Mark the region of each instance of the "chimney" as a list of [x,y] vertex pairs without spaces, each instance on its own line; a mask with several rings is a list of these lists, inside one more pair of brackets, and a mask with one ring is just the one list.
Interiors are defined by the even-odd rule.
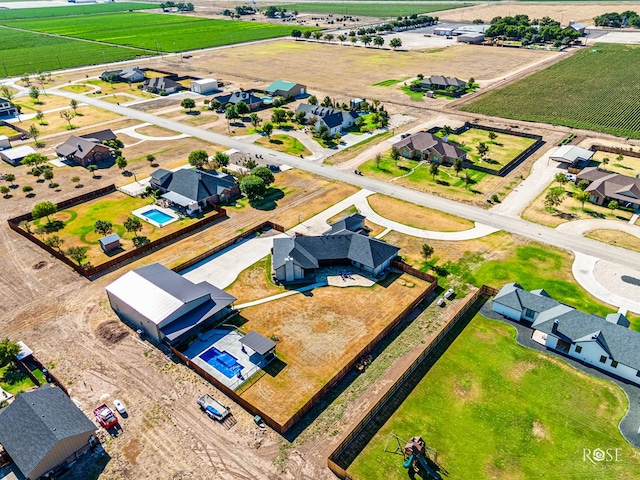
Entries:
[[552,329],[552,333],[557,333],[558,326],[559,324],[559,320],[557,319],[555,319],[553,323]]

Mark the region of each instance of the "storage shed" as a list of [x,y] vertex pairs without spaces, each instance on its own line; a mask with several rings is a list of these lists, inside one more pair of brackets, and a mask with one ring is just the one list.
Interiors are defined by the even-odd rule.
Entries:
[[205,95],[213,92],[218,91],[218,81],[214,79],[203,79],[199,80],[193,80],[191,83],[191,90],[195,93]]
[[99,239],[100,245],[104,253],[108,254],[117,250],[121,248],[120,238],[118,234],[114,233]]
[[33,148],[29,146],[24,145],[18,147],[0,150],[0,158],[6,162],[14,166],[20,165],[22,160],[28,155],[32,154],[37,153]]

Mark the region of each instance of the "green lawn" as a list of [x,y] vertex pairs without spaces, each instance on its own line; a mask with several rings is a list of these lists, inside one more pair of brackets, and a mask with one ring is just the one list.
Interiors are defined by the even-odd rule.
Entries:
[[48,71],[78,66],[127,60],[150,53],[142,50],[119,48],[115,46],[103,45],[81,41],[69,38],[52,37],[39,33],[14,30],[0,26],[0,77],[17,76],[38,71]]
[[[9,393],[15,396],[35,386],[35,383],[24,373],[12,364],[0,368],[0,387]],[[42,374],[42,372],[38,371],[42,377],[43,383],[46,383]],[[36,377],[40,380],[40,376]]]
[[159,4],[145,3],[122,2],[114,3],[108,3],[88,5],[86,4],[55,7],[30,8],[16,9],[4,9],[0,10],[0,21],[7,20],[45,18],[50,18],[72,16],[80,16],[114,12],[121,12],[131,10],[159,9]]
[[307,156],[312,154],[298,139],[285,134],[277,134],[275,135],[271,135],[270,139],[261,136],[255,143],[266,147],[275,150],[294,155],[298,155]]
[[[76,18],[63,18],[9,21],[5,24],[36,31],[51,33],[67,36],[156,51],[175,52],[287,36],[292,32],[292,25],[271,24],[256,22],[242,22],[173,15],[164,15],[134,12],[95,15],[84,17],[80,23]],[[300,30],[316,30],[301,26]]]
[[[640,64],[640,45],[596,44],[589,48],[581,50],[564,60],[508,86],[482,96],[477,100],[460,108],[465,111],[508,118],[562,125],[607,133],[624,137],[640,138],[640,98],[637,94],[638,84],[636,70],[628,66]],[[607,72],[607,75],[594,75],[593,72]]]
[[584,311],[603,316],[616,310],[612,307],[598,301],[575,282],[571,273],[571,268],[573,261],[573,255],[566,251],[545,245],[535,243],[523,246],[516,246],[513,254],[508,257],[497,260],[477,261],[472,252],[457,262],[443,265],[449,272],[460,276],[468,283],[478,286],[485,284],[498,288],[509,282],[518,282],[527,290],[543,288],[555,299]]
[[[358,480],[399,480],[408,478],[408,473],[402,466],[403,456],[394,453],[395,439],[389,442],[391,453],[383,450],[391,432],[405,439],[419,435],[438,452],[438,462],[449,474],[442,477],[452,480],[486,479],[581,478],[634,479],[640,469],[640,454],[626,442],[617,429],[618,422],[626,413],[628,402],[623,392],[613,384],[584,374],[548,355],[521,347],[514,341],[515,331],[513,327],[477,315],[426,375],[355,460],[349,470]],[[618,448],[620,462],[600,462],[595,464],[584,460],[583,448],[600,448]]]
[[387,87],[395,85],[401,82],[406,79],[406,78],[398,80],[394,79],[390,79],[379,82],[372,84],[374,86],[380,86]]
[[296,11],[308,13],[314,13],[344,15],[354,15],[380,17],[389,17],[406,16],[414,14],[424,14],[469,6],[469,4],[463,3],[437,4],[397,4],[393,2],[381,3],[338,2],[314,3],[276,5],[281,8],[285,8],[289,11]]
[[[473,161],[473,164],[498,171],[503,166],[512,160],[535,142],[535,139],[500,133],[496,133],[496,138],[492,140],[489,137],[490,132],[482,129],[470,128],[470,129],[458,135],[450,134],[448,139],[459,144],[463,150],[468,151],[467,160]],[[480,142],[483,142],[490,148],[485,158],[481,158],[476,149]]]

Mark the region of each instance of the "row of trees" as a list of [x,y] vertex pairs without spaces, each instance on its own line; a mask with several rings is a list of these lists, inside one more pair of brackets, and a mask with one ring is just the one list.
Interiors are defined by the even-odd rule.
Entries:
[[222,152],[216,152],[214,156],[209,156],[205,150],[199,149],[191,152],[188,157],[189,164],[196,168],[201,169],[206,168],[214,170],[228,166],[230,159],[226,153]]
[[160,4],[160,8],[165,9],[171,8],[175,8],[179,11],[190,12],[196,10],[193,4],[189,2],[188,3],[182,2],[177,3],[172,1],[168,1]]
[[596,26],[618,28],[626,26],[632,26],[630,27],[640,28],[640,17],[636,11],[625,11],[621,13],[611,12],[613,13],[607,13],[594,17],[594,22]]
[[[295,28],[290,35],[294,38],[299,38],[303,37],[306,39],[313,37],[316,41],[321,39],[330,42],[336,39],[342,44],[349,38],[350,42],[354,44],[359,41],[366,46],[370,45],[372,43],[380,49],[385,44],[385,40],[381,35],[373,36],[366,33],[358,37],[354,32],[350,32],[350,36],[342,34],[336,36],[330,33],[324,34],[320,31],[308,31],[302,32]],[[401,38],[395,37],[389,41],[389,46],[395,50],[396,49],[402,46]]]

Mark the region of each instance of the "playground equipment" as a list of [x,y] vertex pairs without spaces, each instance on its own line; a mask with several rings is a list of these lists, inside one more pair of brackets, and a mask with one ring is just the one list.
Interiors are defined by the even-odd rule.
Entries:
[[411,468],[414,472],[419,473],[421,469],[429,475],[429,477],[438,480],[442,480],[441,475],[433,468],[438,466],[437,461],[437,451],[427,446],[424,440],[420,436],[412,437],[408,442],[402,439],[392,432],[385,446],[385,451],[387,451],[387,446],[392,437],[396,440],[397,444],[394,453],[402,453],[404,457],[403,468]]

